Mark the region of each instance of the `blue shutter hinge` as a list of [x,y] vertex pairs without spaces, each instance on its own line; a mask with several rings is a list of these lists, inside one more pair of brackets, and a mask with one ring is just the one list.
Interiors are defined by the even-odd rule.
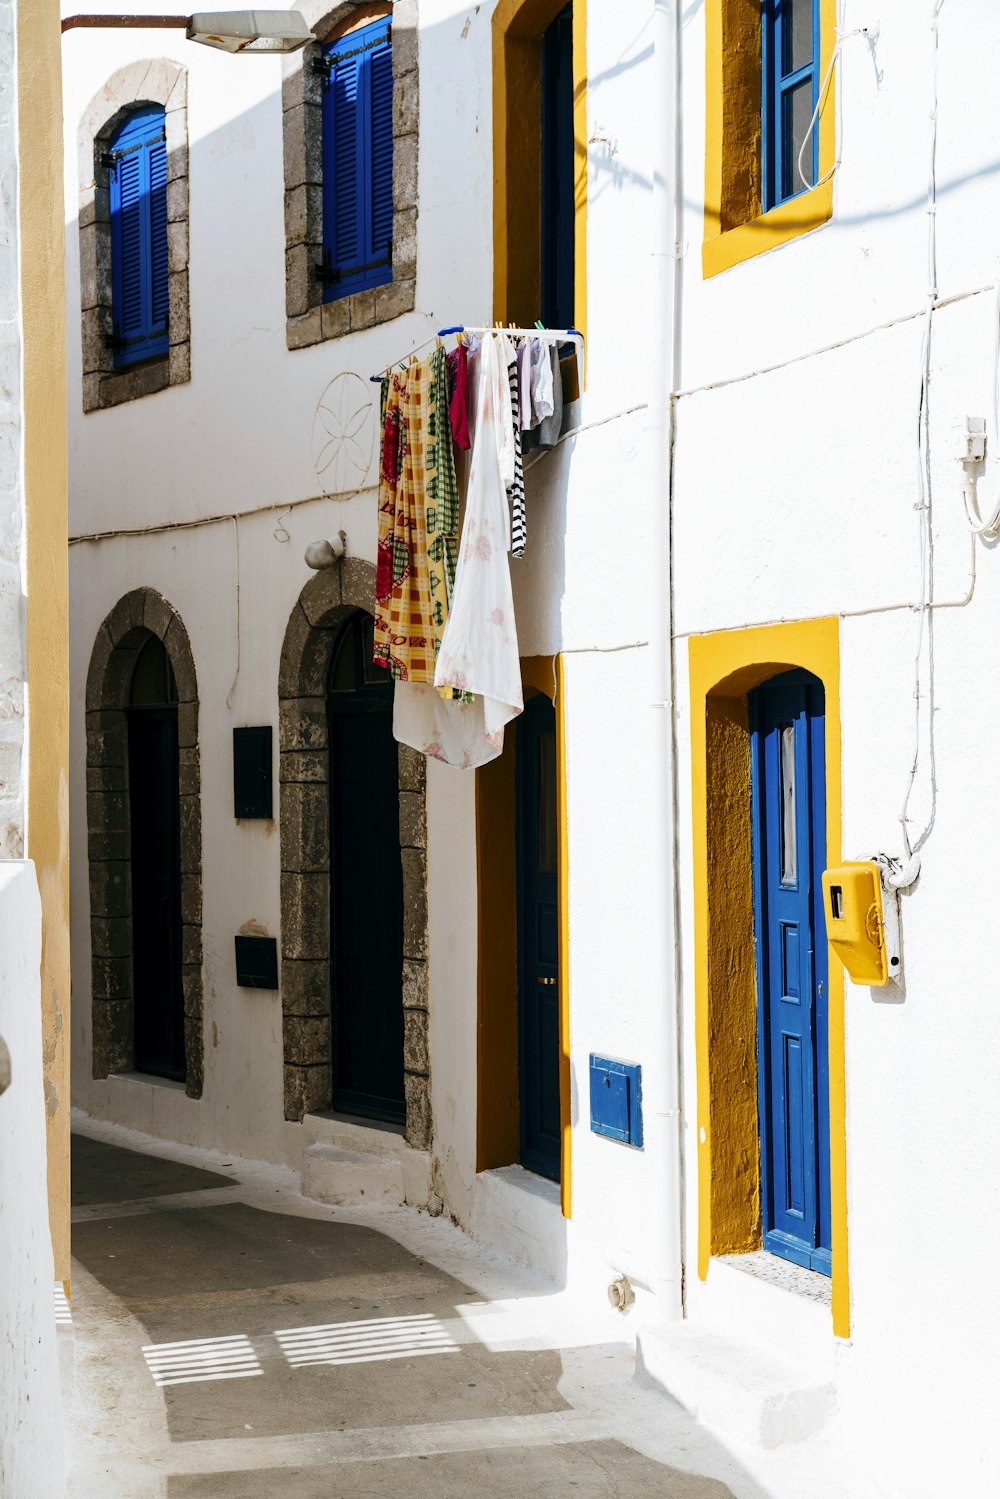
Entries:
[[103,168],[112,171],[116,170],[119,159],[123,153],[117,152],[102,152],[99,157],[99,165]]
[[120,350],[127,346],[127,340],[121,337],[118,331],[118,324],[116,319],[113,323],[113,332],[104,336],[104,346],[108,349],[114,351]]
[[322,76],[324,90],[329,89],[331,83],[333,67],[333,60],[329,55],[324,54],[312,60],[312,71]]

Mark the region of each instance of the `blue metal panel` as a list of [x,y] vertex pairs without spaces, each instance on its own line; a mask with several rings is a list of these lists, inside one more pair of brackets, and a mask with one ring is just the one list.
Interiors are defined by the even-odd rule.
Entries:
[[165,116],[161,106],[144,106],[129,113],[111,140],[104,160],[109,170],[112,267],[112,306],[115,364],[121,368],[167,353],[169,316],[167,240]]
[[758,1067],[764,1247],[804,1266],[829,1274],[831,1270],[826,941],[822,918],[820,874],[826,862],[823,686],[803,672],[791,672],[774,679],[751,695],[754,901],[758,979]]
[[[797,163],[798,149],[793,142],[792,115],[797,106],[809,118],[815,110],[819,87],[820,19],[819,0],[762,0],[762,207],[765,212],[806,190],[799,175]],[[803,154],[803,170],[811,183],[818,177],[818,122],[813,126],[811,145]],[[805,55],[796,54],[794,47],[795,23],[805,15],[811,20],[811,50]],[[806,96],[800,103],[797,97],[800,93]]]
[[391,25],[381,19],[338,40],[323,52],[325,75],[323,111],[324,299],[328,300],[392,282],[391,251],[393,206],[392,169],[393,146]]
[[590,1098],[591,1130],[640,1149],[643,1143],[641,1096],[641,1069],[638,1065],[590,1054]]

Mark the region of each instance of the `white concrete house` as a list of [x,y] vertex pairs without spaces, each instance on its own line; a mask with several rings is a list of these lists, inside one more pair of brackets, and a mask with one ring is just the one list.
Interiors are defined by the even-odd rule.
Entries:
[[[999,1315],[990,1297],[989,1254],[1000,1231],[998,1021],[990,977],[994,703],[988,645],[1000,594],[991,539],[972,536],[962,486],[976,480],[981,516],[995,509],[998,230],[994,99],[1000,20],[986,0],[860,0],[771,5],[506,0],[476,8],[429,0],[363,5],[302,1],[315,41],[283,62],[206,51],[172,30],[76,31],[64,41],[71,491],[74,1092],[81,1110],[150,1135],[295,1167],[307,1192],[334,1203],[374,1197],[450,1215],[472,1235],[595,1298],[626,1277],[643,1370],[735,1441],[772,1446],[823,1433],[860,1454],[877,1494],[995,1493]],[[587,357],[561,442],[527,470],[528,554],[511,564],[527,710],[498,762],[474,774],[387,749],[390,699],[363,671],[365,621],[375,606],[379,374],[448,327],[536,321],[583,332]],[[375,235],[341,259],[327,219],[334,146],[324,60],[331,54],[390,76],[392,188]],[[882,988],[856,987],[827,946],[821,872],[882,852],[904,864],[901,976]],[[115,225],[129,159],[150,175],[152,257],[146,310],[125,327]],[[988,419],[985,465],[960,466],[968,417]],[[305,548],[342,532],[346,557],[311,572]]]

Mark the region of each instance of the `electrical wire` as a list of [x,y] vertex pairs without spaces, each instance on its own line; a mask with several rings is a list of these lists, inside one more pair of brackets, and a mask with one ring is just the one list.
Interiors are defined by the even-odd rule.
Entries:
[[[914,657],[914,715],[913,744],[906,790],[900,813],[900,823],[907,860],[911,861],[929,835],[934,819],[935,779],[933,735],[933,642],[928,639],[928,612],[930,607],[932,535],[932,485],[930,463],[930,427],[929,412],[933,319],[938,293],[937,258],[937,176],[939,15],[945,0],[935,0],[931,15],[931,96],[927,217],[927,256],[928,288],[920,355],[920,379],[917,424],[918,503],[916,509],[920,518],[920,597],[916,651]],[[929,645],[927,669],[928,681],[927,699],[930,706],[928,756],[930,762],[932,809],[926,825],[916,841],[911,841],[909,829],[909,807],[920,769],[924,695],[922,686],[925,640]]]
[[814,131],[829,91],[835,67],[841,53],[844,42],[856,36],[865,36],[873,56],[878,36],[877,28],[857,27],[848,32],[843,29],[847,0],[843,0],[838,15],[838,24],[834,27],[835,42],[827,69],[817,96],[817,101],[798,152],[797,167],[799,177],[805,189],[810,190],[823,185],[832,180],[841,165],[842,149],[837,151],[834,162],[825,174],[814,182],[810,182],[805,174],[803,160],[807,147],[812,140]]
[[[966,476],[962,491],[965,521],[973,536],[993,539],[1000,535],[1000,492],[994,506],[985,519],[979,506],[977,481],[971,471],[973,463],[966,461]],[[994,307],[993,328],[994,340],[993,363],[993,427],[992,436],[993,450],[1000,455],[1000,280],[994,285]]]

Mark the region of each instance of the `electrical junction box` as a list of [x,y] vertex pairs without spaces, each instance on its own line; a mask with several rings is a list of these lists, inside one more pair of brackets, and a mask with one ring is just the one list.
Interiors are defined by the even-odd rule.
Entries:
[[[888,947],[881,875],[878,862],[872,860],[851,862],[825,871],[822,877],[824,903],[828,940],[853,981],[860,985],[882,987],[898,974],[899,957],[898,940],[893,941],[891,954]],[[890,891],[889,900],[895,902],[895,893]],[[895,921],[893,927],[894,936],[898,936]]]
[[234,817],[239,820],[252,819],[267,820],[273,818],[272,773],[272,727],[267,726],[239,727],[233,729],[234,798]]
[[640,1149],[643,1143],[641,1100],[641,1067],[637,1065],[590,1054],[590,1083],[591,1131]]

